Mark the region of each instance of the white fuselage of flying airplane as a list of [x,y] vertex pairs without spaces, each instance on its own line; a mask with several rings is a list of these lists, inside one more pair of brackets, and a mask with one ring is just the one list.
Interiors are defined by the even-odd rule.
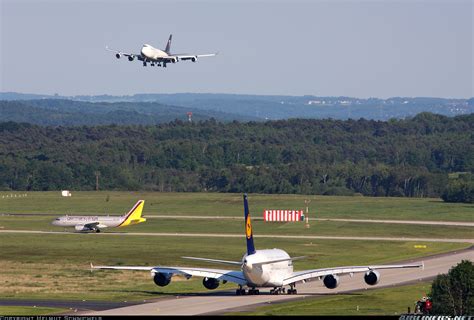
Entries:
[[146,44],[144,44],[141,50],[141,52],[142,58],[150,61],[160,61],[163,59],[161,58],[169,57],[169,54],[164,51],[161,50],[153,47],[153,46]]

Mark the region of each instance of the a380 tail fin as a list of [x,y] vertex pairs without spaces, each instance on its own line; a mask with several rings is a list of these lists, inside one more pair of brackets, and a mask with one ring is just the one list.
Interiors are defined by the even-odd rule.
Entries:
[[253,239],[253,235],[251,222],[248,204],[247,194],[243,194],[244,204],[244,210],[245,224],[245,228],[247,247],[247,254],[250,255],[255,253],[256,252]]
[[172,34],[170,34],[165,50],[165,52],[169,54],[170,52],[171,43],[172,39]]
[[141,217],[144,205],[144,200],[139,200],[128,213],[124,216],[123,215],[123,220],[121,224],[117,227],[121,227],[129,225],[141,223],[146,221],[146,219]]

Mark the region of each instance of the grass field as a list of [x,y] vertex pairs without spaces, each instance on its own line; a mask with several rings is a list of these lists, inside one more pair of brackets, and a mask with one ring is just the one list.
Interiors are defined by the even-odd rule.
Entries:
[[[196,256],[230,260],[240,260],[245,250],[243,220],[215,219],[173,219],[173,215],[216,215],[242,217],[242,194],[99,192],[74,192],[72,197],[63,199],[58,192],[29,192],[26,197],[4,197],[13,193],[1,192],[0,197],[0,229],[48,230],[63,231],[49,224],[55,215],[72,214],[122,214],[128,211],[138,199],[146,199],[144,215],[169,215],[171,218],[149,218],[147,222],[121,229],[111,229],[104,232],[230,233],[242,234],[242,238],[180,237],[152,237],[143,235],[66,234],[0,234],[0,299],[64,299],[125,301],[154,299],[170,295],[206,291],[199,278],[187,280],[176,276],[169,286],[162,288],[155,285],[147,272],[103,271],[90,272],[89,263],[119,265],[161,265],[213,267],[203,262],[184,260],[181,256]],[[295,270],[323,267],[388,263],[470,247],[468,243],[452,243],[385,241],[314,240],[282,238],[258,238],[259,234],[405,237],[446,238],[473,238],[472,227],[430,226],[322,221],[312,221],[309,229],[304,228],[304,223],[269,223],[253,220],[256,248],[282,248],[292,256],[308,256],[305,260],[295,261]],[[309,217],[320,218],[379,219],[473,221],[474,205],[448,204],[436,199],[379,198],[279,195],[248,195],[252,216],[262,216],[263,209],[304,209],[304,199],[311,199]],[[374,299],[365,295],[351,295],[341,305],[353,299],[364,301]],[[234,289],[235,285],[228,283],[218,289]],[[424,249],[414,248],[415,243],[427,245]],[[329,315],[340,313],[327,308]],[[17,216],[1,215],[11,213],[21,214]],[[331,303],[339,304],[339,300],[330,300]],[[418,294],[414,287],[409,292]],[[340,296],[323,299],[338,299]],[[31,213],[41,213],[32,217]]]
[[[38,213],[61,214],[125,214],[138,199],[146,199],[144,214],[183,215],[207,215],[242,216],[242,194],[206,193],[170,193],[148,192],[72,192],[72,197],[60,197],[60,192],[28,192],[26,197],[1,198],[15,194],[14,192],[0,192],[0,213]],[[349,197],[289,195],[272,195],[250,194],[249,199],[250,210],[254,216],[261,216],[264,209],[305,209],[304,199],[310,199],[309,216],[313,218],[385,219],[406,220],[463,221],[474,222],[474,204],[467,204],[445,203],[441,199],[419,198]]]
[[[244,313],[247,315],[269,315],[274,316],[295,315],[342,315],[346,316],[385,315],[399,315],[407,312],[409,306],[412,313],[414,310],[415,302],[431,291],[431,282],[421,282],[416,284],[390,288],[375,289],[331,296],[327,297],[307,298],[302,301],[279,303],[273,303],[268,306],[258,308],[254,311]],[[242,313],[234,312],[227,315],[238,315]]]
[[12,315],[17,316],[26,315],[31,316],[42,315],[46,315],[57,314],[68,310],[58,308],[40,307],[35,307],[13,306],[0,306],[0,315],[4,316],[8,316]]

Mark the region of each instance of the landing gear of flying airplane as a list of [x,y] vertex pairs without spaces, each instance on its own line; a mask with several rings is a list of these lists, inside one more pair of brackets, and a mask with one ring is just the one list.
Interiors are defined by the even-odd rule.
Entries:
[[155,66],[155,64],[153,63],[151,63],[151,66]]
[[146,61],[144,61],[143,64],[144,67],[148,66],[147,65]]

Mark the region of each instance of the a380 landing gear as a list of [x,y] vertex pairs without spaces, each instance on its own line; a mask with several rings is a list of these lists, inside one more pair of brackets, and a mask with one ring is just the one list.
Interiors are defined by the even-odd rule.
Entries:
[[259,290],[254,287],[253,287],[248,290],[248,292],[240,286],[239,287],[236,291],[236,295],[244,295],[248,294],[249,295],[259,295]]
[[278,295],[278,294],[286,292],[284,291],[286,290],[282,287],[276,287],[270,290],[270,294],[274,295]]
[[257,289],[254,288],[256,287],[251,287],[253,288],[249,289],[248,294],[251,295],[259,295],[259,290]]
[[297,294],[297,289],[296,291],[295,286],[294,284],[290,284],[290,289],[287,290],[287,294]]
[[236,295],[244,295],[246,294],[246,290],[241,287],[243,286],[239,286],[239,287],[236,291]]

